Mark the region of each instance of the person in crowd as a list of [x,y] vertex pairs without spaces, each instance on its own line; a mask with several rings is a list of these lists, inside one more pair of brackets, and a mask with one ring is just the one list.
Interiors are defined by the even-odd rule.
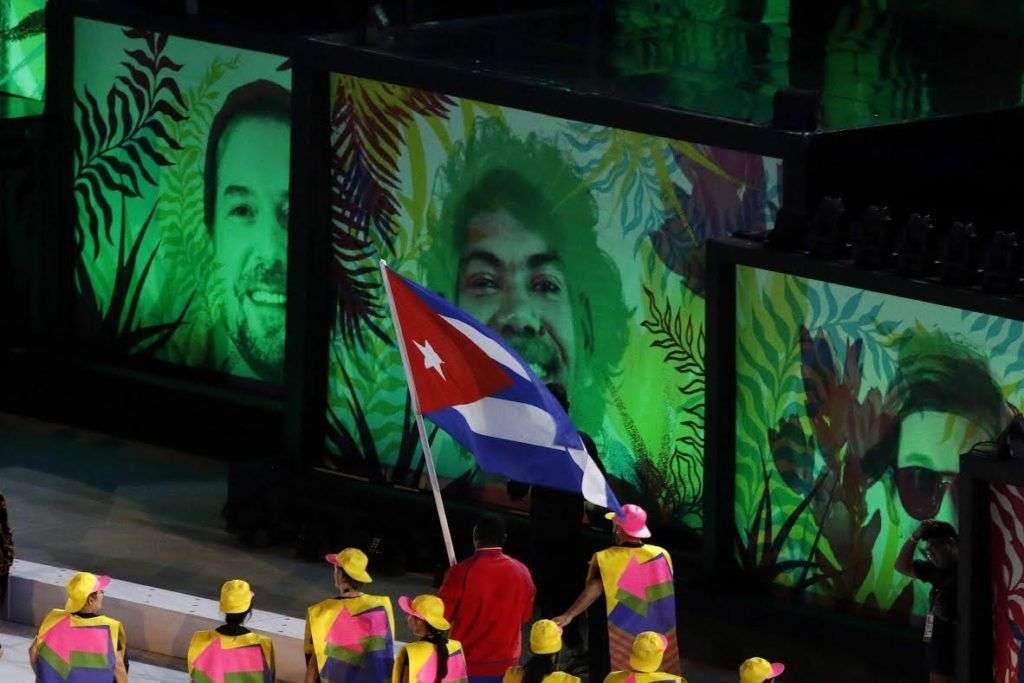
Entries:
[[662,634],[651,631],[646,631],[637,635],[632,644],[630,653],[628,670],[613,671],[604,679],[604,683],[680,683],[686,683],[685,679],[678,675],[661,671],[664,655],[669,641]]
[[[950,523],[933,520],[928,520],[921,523],[903,545],[894,566],[897,571],[910,577],[930,584],[929,609],[925,619],[924,636],[930,683],[950,683],[955,675],[955,636],[957,617],[958,534]],[[921,541],[925,543],[924,552],[925,560],[913,560],[915,552]]]
[[524,666],[511,666],[506,672],[501,683],[580,683],[580,679],[561,670],[559,666],[559,654],[562,649],[562,629],[551,620],[541,619],[533,624],[530,631],[530,645],[531,656]]
[[221,680],[226,673],[235,674],[240,680],[272,683],[275,679],[275,667],[273,643],[270,637],[254,633],[243,625],[252,614],[254,593],[246,580],[233,579],[224,583],[221,588],[219,606],[225,617],[223,624],[215,629],[198,631],[192,636],[187,655],[187,669],[191,683],[205,683]]
[[110,577],[80,571],[71,577],[66,587],[66,601],[64,609],[54,609],[45,617],[29,650],[30,662],[38,683],[65,683],[70,680],[105,680],[117,683],[126,683],[128,679],[126,657],[127,641],[125,632],[121,622],[101,614],[104,592],[111,582]]
[[761,657],[753,657],[744,661],[739,668],[739,683],[763,683],[774,680],[782,674],[785,669],[785,665],[781,663],[773,663]]
[[[8,521],[6,502],[1,492],[0,495],[0,608],[3,608],[6,601],[10,570],[14,559],[14,551],[13,540]],[[3,655],[3,646],[0,644],[0,659]]]
[[465,645],[469,678],[475,683],[498,683],[508,668],[517,664],[521,653],[521,630],[533,616],[535,589],[531,575],[525,565],[504,553],[502,547],[506,539],[506,528],[500,517],[487,514],[476,523],[473,533],[475,552],[471,557],[449,568],[438,594],[445,604],[445,617],[453,624],[452,637]]
[[466,660],[461,643],[448,637],[451,624],[445,617],[445,604],[439,597],[431,595],[421,595],[413,599],[403,596],[399,598],[399,607],[406,613],[408,627],[417,640],[404,646],[396,656],[391,683],[465,683],[468,679]]
[[[634,640],[641,632],[650,631],[661,634],[666,640],[663,669],[674,674],[681,673],[676,637],[674,579],[670,554],[663,549],[645,542],[652,535],[646,524],[647,515],[643,508],[634,504],[625,504],[620,514],[610,513],[606,516],[613,521],[614,545],[595,554],[591,560],[584,589],[567,611],[552,619],[563,628],[604,594],[605,598],[605,612],[607,619],[607,639],[592,628],[590,632],[590,678],[595,681],[605,676],[609,670],[627,670]],[[608,655],[603,648],[603,643],[607,643]]]
[[[530,568],[537,587],[537,604],[541,614],[558,614],[565,610],[570,602],[582,589],[582,577],[577,565],[589,558],[581,540],[587,505],[581,493],[561,490],[509,481],[508,490],[510,497],[517,501],[529,495],[530,515]],[[587,433],[579,432],[584,447],[603,475],[607,474],[602,464],[593,440]],[[571,409],[565,386],[557,383],[548,383],[547,388],[568,414]],[[564,635],[567,643],[571,648],[580,638],[568,629]]]
[[373,582],[368,572],[368,556],[358,548],[346,548],[337,553],[324,557],[333,568],[333,580],[338,594],[310,607],[307,611],[305,637],[305,651],[307,658],[306,683],[385,683],[391,679],[394,660],[394,614],[390,597],[365,594],[362,589],[364,585]]

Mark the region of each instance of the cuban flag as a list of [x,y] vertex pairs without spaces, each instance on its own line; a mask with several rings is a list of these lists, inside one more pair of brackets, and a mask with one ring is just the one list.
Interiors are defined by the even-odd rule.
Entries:
[[581,493],[588,502],[621,513],[621,507],[601,472],[584,448],[581,437],[562,407],[526,363],[498,334],[439,296],[381,265],[387,282],[418,410],[473,454],[483,471],[526,483]]

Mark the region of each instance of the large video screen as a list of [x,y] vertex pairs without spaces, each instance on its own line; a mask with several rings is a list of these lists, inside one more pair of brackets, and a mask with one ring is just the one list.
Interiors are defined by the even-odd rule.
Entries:
[[736,518],[739,562],[749,575],[766,583],[786,586],[829,605],[904,622],[927,611],[927,586],[896,573],[893,568],[900,547],[922,520],[939,519],[957,525],[959,456],[976,444],[996,438],[1024,397],[1024,323],[1017,321],[741,266],[737,268],[736,407]]
[[[423,465],[402,367],[375,261],[383,256],[395,270],[437,292],[502,334],[531,364],[542,379],[566,386],[575,425],[594,439],[620,500],[643,503],[656,521],[700,529],[704,446],[704,239],[739,229],[769,230],[779,201],[780,160],[573,121],[346,75],[334,75],[332,84],[333,186],[333,235],[332,290],[337,312],[331,347],[326,467],[401,485],[424,486]],[[443,433],[433,433],[433,451],[449,497],[465,496],[500,505],[519,504],[508,496],[504,480],[484,477],[472,458]]]
[[269,382],[281,382],[284,355],[291,112],[291,74],[286,58],[84,19],[75,20],[74,115],[76,134],[74,193],[77,207],[76,328],[80,341],[98,351],[142,357]]
[[0,0],[0,92],[38,100],[43,100],[45,92],[45,0]]

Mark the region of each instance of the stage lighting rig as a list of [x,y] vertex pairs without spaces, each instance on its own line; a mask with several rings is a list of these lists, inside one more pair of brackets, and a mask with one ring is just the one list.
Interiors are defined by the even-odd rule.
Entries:
[[915,277],[925,277],[933,271],[934,260],[931,254],[931,247],[934,235],[934,225],[930,215],[916,213],[911,215],[903,229],[897,250],[897,270],[900,274]]
[[888,207],[870,206],[859,221],[854,225],[854,256],[856,265],[860,268],[875,270],[887,267],[891,264],[892,259],[894,226]]
[[843,256],[846,248],[847,230],[844,205],[842,199],[835,197],[825,197],[820,204],[810,223],[808,237],[811,254],[817,258],[835,259]]
[[987,292],[1002,295],[1014,294],[1018,289],[1020,278],[1018,271],[1019,263],[1019,247],[1015,233],[1008,231],[996,231],[987,251],[982,271],[982,289]]
[[944,284],[959,286],[972,286],[976,280],[977,272],[977,256],[978,242],[973,223],[953,222],[944,242],[943,257],[941,272],[941,279]]

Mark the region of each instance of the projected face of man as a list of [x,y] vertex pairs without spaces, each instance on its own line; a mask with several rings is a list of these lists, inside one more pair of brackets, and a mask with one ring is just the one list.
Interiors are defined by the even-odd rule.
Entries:
[[541,380],[571,386],[576,338],[568,284],[561,256],[553,250],[542,234],[521,222],[505,208],[470,216],[460,261],[457,293],[459,305],[504,336],[530,364]]
[[277,118],[246,116],[235,120],[227,126],[219,144],[214,233],[215,252],[228,286],[224,314],[229,339],[228,360],[232,370],[269,380],[280,380],[285,336],[286,273],[290,135],[289,124]]
[[[906,416],[901,424],[896,479],[899,496],[905,510],[915,520],[937,519],[957,524],[956,492],[960,454],[969,449],[973,443],[985,438],[971,427],[969,419],[959,415],[934,411],[922,411]],[[912,527],[917,522],[908,522]]]

